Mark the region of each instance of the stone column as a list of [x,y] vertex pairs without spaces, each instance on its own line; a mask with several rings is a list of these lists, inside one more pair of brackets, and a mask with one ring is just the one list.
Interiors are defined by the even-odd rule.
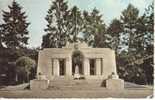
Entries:
[[66,74],[65,72],[66,76],[72,76],[72,63],[71,58],[66,58],[66,66],[65,70],[66,68]]
[[104,60],[105,59],[101,58],[101,75],[105,74],[104,73]]
[[90,65],[89,60],[90,59],[86,58],[84,60],[84,67],[83,65],[84,69],[84,75],[88,76],[89,74],[90,76]]
[[46,70],[44,76],[45,74],[47,78],[50,79],[53,75],[52,71],[53,72],[52,66],[53,68],[52,63],[52,59],[50,58],[48,58],[46,59],[47,63],[47,67],[44,69]]
[[96,68],[96,75],[101,75],[101,60],[102,59],[98,58],[96,60],[96,64],[95,62],[96,66],[95,65]]
[[60,69],[59,66],[60,68],[59,64],[59,60],[57,59],[53,59],[53,66],[54,72],[54,76],[59,76],[60,74]]

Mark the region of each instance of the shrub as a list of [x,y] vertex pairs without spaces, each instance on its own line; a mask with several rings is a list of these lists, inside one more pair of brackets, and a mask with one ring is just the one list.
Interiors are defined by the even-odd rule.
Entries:
[[34,69],[36,65],[35,61],[28,57],[24,56],[20,57],[16,60],[16,65],[17,69],[16,67],[17,77],[17,81],[20,82],[29,82],[30,78],[29,78],[32,71]]

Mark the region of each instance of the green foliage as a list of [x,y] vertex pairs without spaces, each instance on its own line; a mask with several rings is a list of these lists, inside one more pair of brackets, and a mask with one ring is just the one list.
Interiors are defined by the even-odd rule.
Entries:
[[[67,2],[64,2],[64,0],[55,0],[54,2],[53,0],[51,7],[48,12],[48,14],[46,17],[46,19],[48,23],[47,28],[44,30],[48,33],[47,34],[43,36],[42,48],[46,48],[50,47],[55,48],[60,48],[63,46],[65,46],[66,42],[74,42],[83,41],[87,42],[90,46],[97,47],[103,47],[106,45],[105,34],[105,29],[106,31],[105,25],[102,19],[102,15],[100,15],[98,10],[95,7],[94,9],[89,15],[89,13],[85,11],[82,14],[81,11],[75,6],[74,6],[70,9],[68,9],[68,7]],[[78,37],[81,35],[83,35],[83,37]]]
[[135,41],[134,41],[136,36],[137,36],[136,30],[137,32],[136,24],[138,20],[139,14],[139,10],[136,8],[131,4],[129,4],[127,8],[128,9],[126,9],[122,12],[121,21],[123,25],[123,29],[124,37],[123,44],[127,46],[128,48],[128,53],[134,52],[135,50],[134,45]]
[[95,47],[106,47],[105,36],[105,29],[106,31],[105,25],[102,19],[101,20],[102,16],[103,15],[100,15],[98,10],[95,8],[94,8],[92,12],[90,14],[86,11],[83,12],[83,15],[84,19],[83,17],[84,23],[83,22],[84,26],[84,30],[83,28],[84,38],[85,42],[89,44],[88,45]]
[[[47,47],[56,48],[60,48],[66,44],[67,38],[67,32],[66,32],[68,28],[67,27],[68,22],[67,21],[67,17],[69,12],[68,11],[68,7],[67,2],[66,2],[63,0],[57,0],[53,1],[51,6],[49,10],[48,9],[48,14],[45,19],[48,23],[47,28],[44,30],[48,33],[47,34],[43,36],[43,40],[42,45],[43,48]],[[48,39],[48,44],[47,42]]]
[[106,37],[109,41],[108,40],[108,44],[112,44],[110,45],[111,47],[109,48],[113,48],[111,49],[115,50],[116,54],[118,54],[120,50],[121,46],[121,38],[123,30],[123,27],[121,22],[119,21],[121,20],[116,19],[112,20],[112,21],[110,25],[107,30],[107,37]]
[[132,5],[130,3],[127,8],[124,10],[123,11],[121,17],[120,15],[120,19],[114,19],[111,23],[107,30],[107,37],[110,47],[116,51],[117,64],[117,68],[119,76],[127,81],[128,81],[140,84],[152,84],[153,82],[153,69],[152,65],[153,59],[153,15],[154,17],[153,8],[152,4],[150,5],[142,16],[139,16],[139,10]]
[[25,67],[27,71],[27,73],[30,69],[35,67],[35,61],[28,57],[23,56],[19,58],[18,58],[16,62],[16,65],[21,67]]
[[35,61],[28,57],[23,56],[19,58],[16,60],[16,68],[17,66],[16,71],[17,72],[19,76],[20,75],[26,76],[27,80],[28,81],[29,81],[29,77],[31,73],[32,69],[34,69],[36,65]]
[[[38,57],[38,50],[36,49],[30,49],[26,48],[18,49],[2,48],[0,50],[0,75],[3,74],[7,75],[5,77],[5,81],[2,82],[6,85],[7,84],[15,84],[16,82],[15,83],[16,72],[18,67],[14,66],[16,65],[14,64],[19,57],[26,56],[30,57],[30,58],[35,60],[37,63]],[[35,76],[36,71],[36,67],[31,70],[30,79],[33,79]],[[22,75],[19,76],[22,76],[22,77],[20,77],[21,79],[18,80],[23,80],[24,78],[22,78],[23,76],[22,72],[20,72]],[[26,78],[25,76],[25,81],[26,80],[27,80]]]
[[28,38],[29,40],[28,33],[29,33],[27,29],[29,25],[29,23],[27,23],[25,12],[22,11],[22,7],[15,1],[14,0],[10,6],[8,6],[8,11],[2,11],[3,15],[3,23],[0,24],[0,67],[1,69],[0,74],[5,74],[6,79],[6,83],[10,84],[14,83],[15,76],[16,72],[16,67],[14,63],[15,63],[16,59],[22,56],[26,55],[30,56],[26,53],[26,51],[30,51],[26,48],[26,46],[28,43]]
[[[1,25],[1,33],[3,33],[3,43],[5,43],[5,45],[9,48],[18,48],[22,47],[26,45],[28,40],[28,32],[27,28],[29,24],[29,23],[26,22],[26,20],[27,16],[25,16],[25,12],[20,11],[23,9],[21,8],[17,2],[13,1],[11,6],[8,6],[9,10],[7,13],[7,11],[3,11],[3,16],[4,24]],[[2,37],[1,35],[0,37]],[[2,40],[1,41],[2,43]]]
[[76,42],[80,41],[80,37],[77,36],[81,33],[79,32],[82,32],[83,27],[83,23],[81,11],[79,10],[80,9],[75,6],[69,10],[70,12],[68,16],[68,21],[67,19],[68,23],[68,29],[67,34],[68,32],[69,37],[68,41],[72,43],[72,42]]
[[117,57],[117,70],[120,77],[121,78],[122,78],[126,81],[127,81],[139,84],[145,84],[147,83],[146,76],[148,74],[145,74],[145,70],[143,68],[143,63],[139,62],[141,61],[135,61],[138,60],[134,57],[131,58],[131,56],[124,53],[125,54],[119,54],[122,55],[122,56]]

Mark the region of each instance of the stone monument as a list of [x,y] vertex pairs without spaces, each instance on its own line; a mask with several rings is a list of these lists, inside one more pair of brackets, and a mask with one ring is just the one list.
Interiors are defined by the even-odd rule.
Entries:
[[[104,80],[108,78],[111,73],[113,73],[115,74],[111,76],[116,78],[114,79],[120,82],[120,81],[118,78],[116,67],[115,51],[111,49],[107,48],[97,48],[87,47],[89,46],[85,43],[73,43],[71,44],[67,43],[67,44],[65,47],[61,48],[44,48],[44,49],[39,51],[38,60],[37,75],[39,75],[39,73],[42,73],[46,79],[51,81],[59,79],[69,80],[73,80],[75,78],[80,78],[80,76],[84,77],[85,80],[90,80],[97,79]],[[73,58],[74,59],[80,59],[77,66],[77,62],[74,62]],[[110,81],[108,81],[107,84],[111,84],[110,86],[114,83]]]

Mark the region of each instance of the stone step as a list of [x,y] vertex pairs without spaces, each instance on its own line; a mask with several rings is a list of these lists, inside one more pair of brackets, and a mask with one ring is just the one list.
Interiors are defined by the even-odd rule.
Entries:
[[63,80],[52,80],[50,81],[50,85],[48,86],[82,86],[80,87],[85,86],[101,86],[102,82],[102,80],[67,80],[61,79]]
[[54,90],[52,89],[61,90],[102,90],[106,88],[104,87],[92,85],[86,84],[88,85],[73,85],[63,86],[65,85],[61,86],[63,85],[57,86],[49,86],[49,89]]
[[68,85],[66,86],[71,85],[76,85],[83,84],[87,84],[87,82],[86,81],[82,81],[68,80],[52,80],[54,81],[50,81],[50,86],[57,86],[55,85],[59,86],[60,85],[65,86]]

